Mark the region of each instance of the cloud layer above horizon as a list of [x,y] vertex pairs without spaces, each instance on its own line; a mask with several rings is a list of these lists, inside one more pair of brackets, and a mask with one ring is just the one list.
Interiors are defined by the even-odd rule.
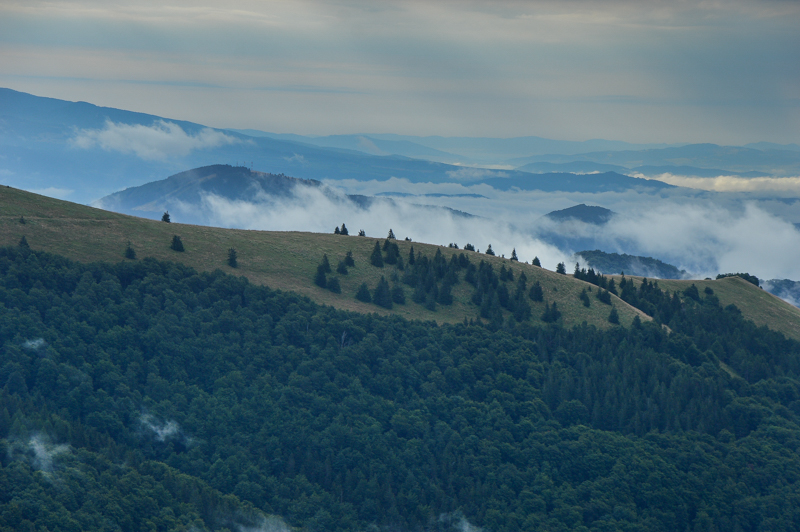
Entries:
[[463,2],[270,1],[236,0],[221,8],[217,2],[145,1],[123,5],[91,0],[52,2],[10,0],[0,5],[0,85],[37,94],[153,113],[214,126],[312,134],[380,132],[502,137],[528,135],[575,140],[607,138],[641,142],[710,142],[733,145],[762,140],[783,143],[797,142],[800,135],[800,69],[800,5],[795,2],[727,0],[716,2],[539,1]]

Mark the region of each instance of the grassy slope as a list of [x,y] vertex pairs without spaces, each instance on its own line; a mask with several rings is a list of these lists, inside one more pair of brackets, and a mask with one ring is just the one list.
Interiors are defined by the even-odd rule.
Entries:
[[[394,267],[375,268],[367,261],[376,239],[328,234],[235,230],[152,221],[114,213],[46,197],[7,187],[0,187],[0,245],[16,245],[24,234],[32,248],[59,254],[81,262],[102,261],[118,262],[122,259],[126,243],[130,241],[139,258],[147,257],[182,262],[200,271],[222,270],[277,289],[296,291],[320,303],[359,312],[395,313],[408,318],[446,322],[457,322],[477,316],[477,307],[470,302],[472,287],[463,282],[453,288],[455,303],[432,312],[410,301],[411,289],[406,287],[407,305],[396,305],[392,311],[354,300],[354,293],[363,281],[373,289],[383,274],[389,279]],[[591,308],[584,308],[578,297],[583,288],[597,290],[587,283],[543,269],[495,257],[465,252],[476,265],[481,260],[490,261],[498,271],[502,263],[514,269],[515,279],[524,270],[530,285],[539,279],[547,300],[556,301],[567,326],[584,322],[605,328],[610,308],[591,297]],[[313,277],[323,254],[327,254],[334,270],[349,249],[353,253],[356,265],[347,276],[339,276],[343,293],[335,294],[313,285]],[[398,241],[403,258],[407,259],[410,246],[431,258],[439,248],[448,259],[456,250],[426,244]],[[614,297],[622,325],[629,325],[635,315],[648,319],[645,315]],[[235,270],[227,266],[227,250],[232,247],[238,251],[239,267]],[[180,235],[186,250],[182,253],[172,251],[169,246],[174,234]],[[542,315],[544,303],[531,303],[535,320]],[[20,223],[20,216],[24,216],[26,224]]]
[[[730,277],[717,280],[657,280],[659,287],[669,291],[683,291],[692,284],[696,285],[702,297],[706,297],[704,291],[706,287],[711,287],[723,307],[732,304],[740,309],[744,317],[759,325],[763,325],[783,333],[787,336],[800,340],[800,310],[775,296],[738,277]],[[640,282],[642,278],[632,278]],[[620,276],[614,276],[618,281]]]

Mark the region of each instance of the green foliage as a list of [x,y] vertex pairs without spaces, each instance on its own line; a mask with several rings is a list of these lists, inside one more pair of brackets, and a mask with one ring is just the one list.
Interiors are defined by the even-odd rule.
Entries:
[[533,267],[534,266],[541,267],[541,264],[539,258],[538,260],[538,256],[535,256],[532,262]]
[[29,249],[30,247],[24,234],[19,241],[18,245],[20,248]]
[[347,266],[345,261],[339,261],[337,265],[336,272],[342,275],[347,275],[348,273]]
[[347,251],[344,261],[346,266],[349,267],[355,267],[355,262],[353,256],[352,251]]
[[372,302],[377,305],[388,309],[392,309],[392,297],[388,282],[386,280],[382,275],[372,296]]
[[611,305],[611,296],[609,291],[604,289],[598,289],[596,294],[596,298],[601,302],[607,305]]
[[372,303],[372,298],[369,289],[366,283],[362,283],[359,287],[356,293],[355,298],[360,301],[367,303]]
[[[589,298],[588,294],[585,288],[580,292],[579,298],[584,306],[585,307],[590,307],[591,302]],[[600,291],[598,289],[598,297]]]
[[341,287],[338,278],[334,277],[326,280],[326,288],[330,291],[334,293],[341,293]]
[[552,323],[558,321],[561,316],[561,312],[557,308],[557,303],[554,301],[551,306],[547,301],[545,304],[545,310],[541,317],[541,320],[546,323]]
[[373,251],[370,257],[370,262],[373,266],[382,268],[384,265],[383,255],[382,254],[380,245],[378,241],[376,241]]
[[161,221],[167,223],[171,223],[171,221],[170,214],[167,212],[169,211],[165,211],[162,216]]
[[475,249],[474,245],[468,243],[464,246],[464,250],[467,251],[475,251]]
[[327,281],[326,272],[324,264],[320,263],[317,268],[314,280],[314,283],[318,286],[322,288],[327,288]]
[[329,260],[327,256],[327,254],[323,254],[323,256],[322,260],[320,264],[324,273],[332,273],[332,271]]
[[[800,344],[743,319],[734,307],[721,308],[711,294],[696,300],[662,292],[655,283],[620,282],[620,294],[664,319],[670,330],[650,322],[603,331],[590,327],[535,326],[496,318],[504,285],[510,304],[527,291],[526,278],[505,284],[486,266],[472,266],[475,285],[487,285],[489,325],[440,326],[388,317],[340,312],[287,292],[277,292],[219,272],[200,274],[179,264],[144,259],[136,262],[77,264],[53,255],[13,247],[0,252],[0,529],[65,530],[211,530],[258,529],[258,510],[283,516],[291,526],[309,530],[436,530],[468,525],[498,532],[525,530],[796,530],[800,525],[800,379]],[[441,261],[425,258],[428,269]]]
[[170,249],[171,249],[178,252],[183,252],[184,250],[184,246],[181,239],[179,235],[173,235],[172,241],[171,242]]
[[619,324],[619,316],[616,307],[612,307],[608,319],[609,323],[615,324]]
[[392,229],[390,227],[388,234],[387,239],[395,239],[395,236]]
[[510,260],[514,261],[518,261],[519,260],[517,256],[515,248],[513,248]]
[[23,225],[25,225],[27,223],[23,215],[21,215],[19,219],[19,223]]
[[492,249],[491,244],[489,244],[485,252],[486,255],[495,256],[495,252]]
[[228,249],[228,251],[227,264],[232,268],[237,268],[238,266],[237,255],[237,251],[233,248],[232,247]]
[[133,247],[132,246],[130,241],[126,244],[126,248],[124,254],[125,258],[131,260],[135,260],[136,258],[136,253]]
[[561,263],[558,263],[556,269],[556,273],[566,275],[566,270],[565,265],[563,262],[559,262]]
[[759,278],[755,276],[748,273],[727,273],[725,274],[718,274],[716,277],[717,280],[729,277],[739,277],[757,286],[761,285],[760,284]]
[[342,223],[340,231],[341,236],[342,235],[347,236],[349,235],[349,231],[346,226],[345,223]]

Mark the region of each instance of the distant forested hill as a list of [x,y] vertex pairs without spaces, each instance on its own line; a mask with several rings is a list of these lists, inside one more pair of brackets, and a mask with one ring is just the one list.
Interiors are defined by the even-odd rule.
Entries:
[[624,273],[631,275],[662,279],[681,279],[686,278],[687,274],[685,270],[680,270],[676,267],[654,258],[615,253],[607,253],[599,250],[587,251],[575,253],[600,273],[615,274]]
[[464,530],[468,524],[493,531],[544,530],[797,530],[800,526],[800,344],[743,319],[735,307],[720,308],[712,289],[667,294],[651,283],[619,282],[621,297],[656,317],[656,321],[602,331],[586,325],[573,328],[506,321],[491,326],[445,325],[339,311],[291,293],[274,291],[221,272],[199,273],[181,264],[144,260],[84,265],[23,247],[0,248],[0,530],[216,530],[283,529],[283,521],[304,530]]

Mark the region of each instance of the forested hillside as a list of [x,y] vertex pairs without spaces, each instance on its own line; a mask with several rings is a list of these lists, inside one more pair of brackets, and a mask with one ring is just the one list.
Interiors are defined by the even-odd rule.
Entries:
[[746,321],[734,306],[722,307],[712,291],[665,293],[650,283],[619,283],[621,296],[653,314],[655,320],[604,330],[588,325],[571,328],[509,318],[489,326],[408,321],[399,317],[349,313],[220,272],[200,273],[184,265],[150,259],[87,265],[17,246],[0,249],[0,439],[0,526],[4,530],[281,530],[285,524],[307,530],[443,530],[476,526],[493,531],[542,530],[797,530],[800,526],[800,343]]

